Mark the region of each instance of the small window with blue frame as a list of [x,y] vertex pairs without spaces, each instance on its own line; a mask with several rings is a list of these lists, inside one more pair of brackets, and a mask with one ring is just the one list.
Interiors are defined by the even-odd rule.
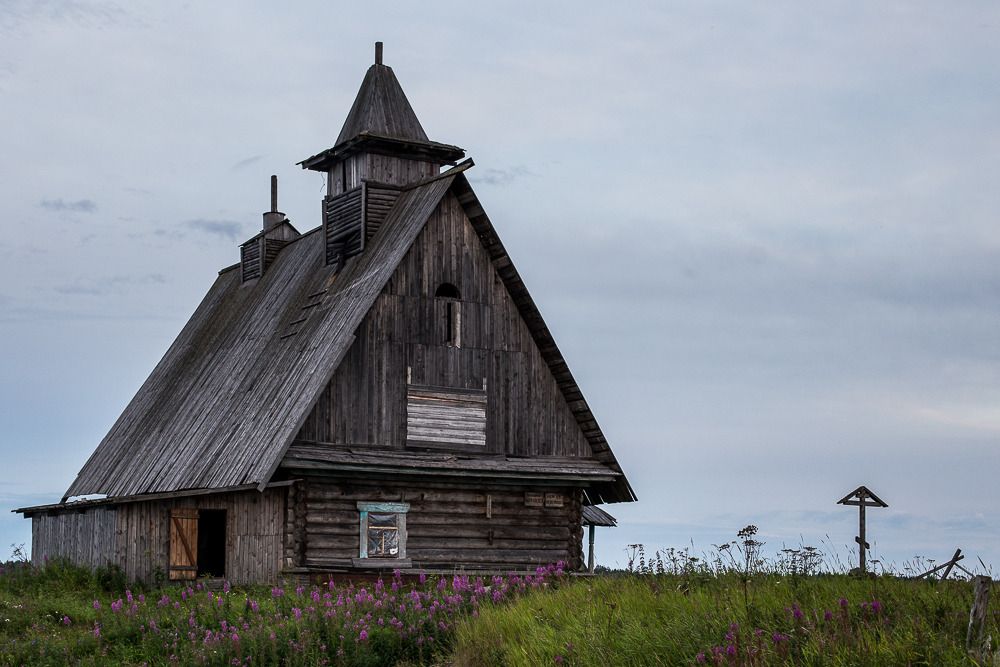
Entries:
[[389,560],[396,561],[406,558],[406,514],[410,508],[408,503],[357,502],[357,506],[360,514],[360,560],[371,561]]

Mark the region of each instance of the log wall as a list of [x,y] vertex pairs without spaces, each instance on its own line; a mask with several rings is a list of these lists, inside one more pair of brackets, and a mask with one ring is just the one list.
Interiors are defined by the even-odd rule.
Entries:
[[[314,477],[297,486],[304,499],[299,511],[305,513],[302,561],[296,564],[319,570],[351,567],[360,550],[360,517],[357,502],[406,502],[411,507],[406,515],[406,554],[414,569],[449,569],[459,566],[468,569],[533,569],[539,565],[563,561],[575,569],[582,567],[582,506],[579,489],[556,487],[551,488],[433,483],[405,485],[373,480],[349,480]],[[561,500],[562,507],[526,506],[527,493],[539,495],[553,494]],[[288,518],[294,522],[294,512]]]

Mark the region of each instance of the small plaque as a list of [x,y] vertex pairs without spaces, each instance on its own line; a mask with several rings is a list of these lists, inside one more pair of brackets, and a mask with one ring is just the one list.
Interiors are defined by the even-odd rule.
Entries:
[[525,492],[525,507],[543,507],[545,502],[545,495],[541,493],[529,492]]
[[544,506],[548,508],[562,508],[563,506],[564,498],[562,494],[556,493],[546,493],[544,496]]

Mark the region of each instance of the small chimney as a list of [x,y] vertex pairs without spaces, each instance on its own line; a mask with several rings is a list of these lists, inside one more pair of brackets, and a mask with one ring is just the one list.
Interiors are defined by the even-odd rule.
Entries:
[[381,65],[383,60],[383,42],[379,41],[375,43],[375,65]]
[[277,207],[277,175],[271,175],[271,206],[270,211],[263,213],[263,229],[266,231],[272,227],[286,220],[285,214],[279,211]]

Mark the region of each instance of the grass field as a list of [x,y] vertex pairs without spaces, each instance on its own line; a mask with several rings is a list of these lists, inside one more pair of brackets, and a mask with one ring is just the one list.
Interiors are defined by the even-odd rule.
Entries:
[[[724,547],[710,563],[674,551],[648,559],[638,551],[629,571],[589,578],[570,577],[555,565],[542,568],[533,576],[424,578],[409,585],[392,575],[374,585],[209,590],[199,583],[151,589],[128,588],[120,573],[111,568],[94,574],[58,563],[39,569],[22,562],[6,564],[0,572],[0,665],[131,664],[270,665],[578,665],[1000,665],[1000,653],[974,662],[964,650],[973,587],[966,581],[909,580],[891,576],[866,577],[818,573],[817,554],[799,551],[789,560],[767,563],[752,550],[752,535],[744,535],[729,554]],[[986,634],[1000,639],[1000,607],[995,600],[987,620]]]

